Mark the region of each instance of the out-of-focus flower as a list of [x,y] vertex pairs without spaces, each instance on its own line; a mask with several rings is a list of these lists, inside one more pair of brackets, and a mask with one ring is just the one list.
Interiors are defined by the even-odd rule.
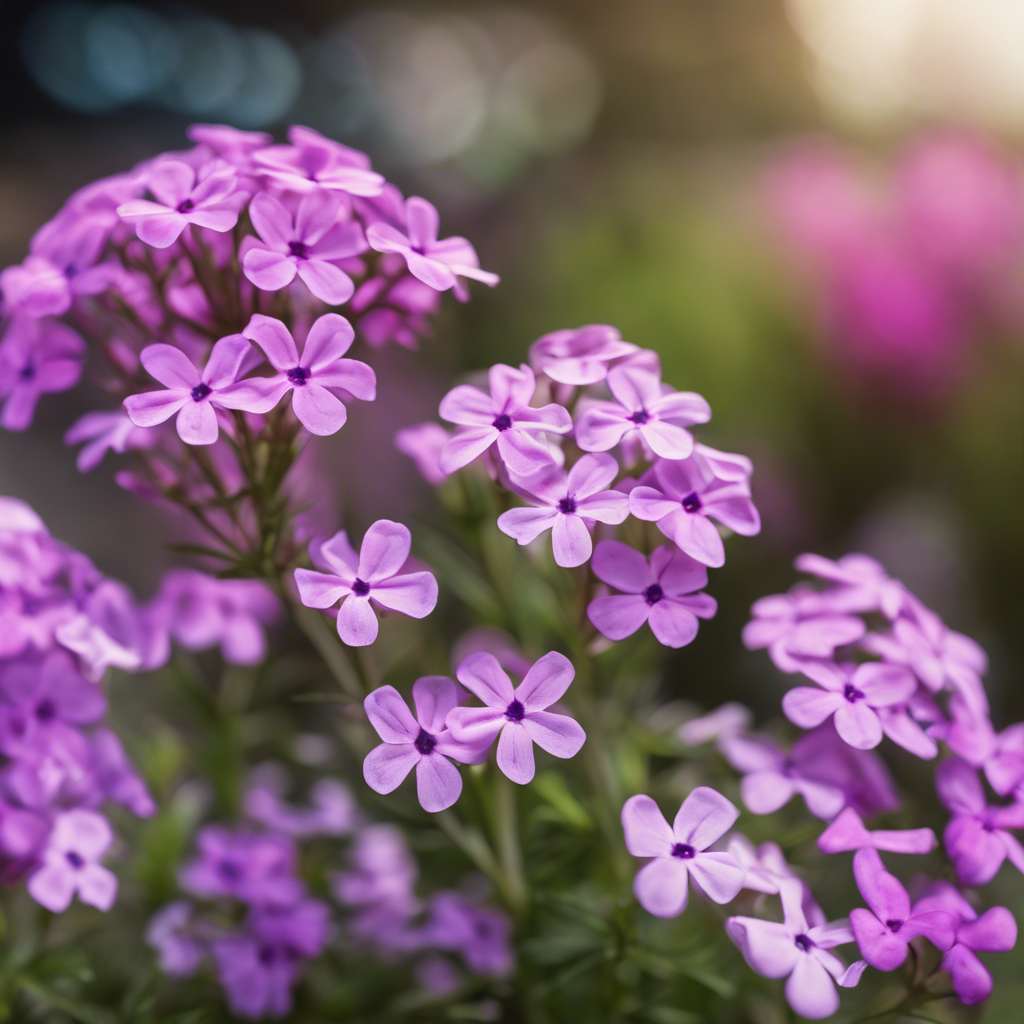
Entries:
[[75,809],[58,815],[42,855],[42,865],[28,878],[28,891],[38,903],[57,914],[66,910],[76,893],[82,901],[106,912],[113,904],[117,891],[117,881],[113,874],[98,862],[113,841],[112,831],[104,818],[90,811]]

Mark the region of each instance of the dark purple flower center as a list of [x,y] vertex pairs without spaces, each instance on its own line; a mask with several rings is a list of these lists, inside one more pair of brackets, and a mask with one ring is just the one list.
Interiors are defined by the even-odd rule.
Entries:
[[178,213],[186,213],[194,209],[195,203],[190,198],[186,198],[176,208]]
[[695,856],[696,852],[695,848],[689,844],[681,843],[675,843],[671,850],[671,856],[685,860],[691,859]]
[[889,930],[894,932],[899,930],[904,922],[902,920],[894,919],[885,920],[885,925]]
[[297,366],[287,371],[287,378],[294,386],[305,386],[310,376],[308,371],[300,366]]
[[512,419],[508,414],[502,413],[495,418],[492,425],[499,431],[502,432],[511,428],[512,424]]
[[45,698],[37,705],[35,713],[38,720],[45,723],[52,721],[57,717],[57,711],[56,706],[50,698]]
[[65,855],[67,861],[76,870],[81,869],[86,863],[84,858],[80,854],[75,851],[67,851]]
[[361,597],[368,595],[371,589],[369,584],[358,578],[356,578],[352,587],[352,593]]
[[224,859],[218,862],[216,869],[216,873],[221,880],[228,883],[232,883],[237,881],[241,878],[243,873],[240,865],[236,861]]
[[639,425],[646,424],[649,420],[649,415],[646,411],[641,409],[633,413],[629,418],[630,422]]
[[559,500],[558,505],[559,510],[565,514],[574,514],[577,510],[577,503],[574,497],[570,496],[567,496]]
[[20,378],[27,381],[32,380],[35,376],[36,371],[34,366],[30,363],[22,368],[19,373]]
[[789,758],[785,759],[780,767],[780,774],[787,778],[791,777],[795,772],[795,763]]
[[844,688],[844,696],[847,701],[854,703],[865,698],[865,696],[863,692],[859,690],[850,683],[847,683]]
[[278,959],[278,950],[273,946],[268,944],[264,944],[260,946],[258,953],[258,959],[261,964],[265,966],[270,966]]
[[696,492],[692,492],[683,498],[681,504],[683,509],[687,512],[692,514],[698,512],[702,507],[702,503]]
[[521,722],[525,714],[525,709],[523,705],[518,699],[514,699],[508,706],[504,714],[507,720],[514,722]]
[[794,944],[803,952],[809,952],[816,944],[805,934],[800,934],[794,938]]
[[194,402],[199,402],[206,398],[211,393],[212,389],[206,384],[202,382],[191,389],[191,397]]
[[646,588],[643,594],[648,604],[653,605],[660,601],[664,595],[663,589],[659,584],[655,583]]
[[435,738],[421,727],[414,744],[419,753],[423,755],[429,755],[434,749],[437,742]]
[[293,240],[288,243],[289,253],[292,256],[299,259],[305,259],[308,255],[308,248],[305,242],[298,240]]

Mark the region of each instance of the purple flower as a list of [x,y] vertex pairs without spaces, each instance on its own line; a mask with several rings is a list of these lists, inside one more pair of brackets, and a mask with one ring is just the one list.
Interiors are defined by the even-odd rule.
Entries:
[[263,244],[251,240],[242,257],[242,266],[247,278],[263,291],[276,291],[290,284],[297,275],[315,296],[330,305],[338,305],[348,300],[354,292],[353,280],[334,262],[366,251],[366,243],[362,230],[356,221],[339,221],[342,197],[332,192],[310,192],[303,195],[294,216],[284,204],[272,194],[263,192],[255,196],[249,208],[249,215]]
[[483,701],[486,707],[478,708],[455,707],[448,715],[448,725],[455,740],[478,749],[488,747],[498,737],[497,764],[504,774],[514,782],[525,785],[533,779],[535,772],[533,743],[559,758],[571,758],[580,750],[586,738],[584,731],[572,718],[545,710],[564,694],[574,678],[574,670],[567,658],[556,652],[550,652],[538,660],[526,674],[519,686],[513,689],[510,678],[491,653],[472,654],[459,665],[456,673],[459,682]]
[[262,770],[258,769],[244,797],[243,805],[246,816],[274,831],[298,838],[307,838],[320,835],[340,836],[352,831],[358,814],[351,792],[343,782],[329,778],[322,778],[311,787],[309,806],[297,807],[285,802],[281,795],[284,787],[284,780],[279,772],[272,770],[275,766],[268,766]]
[[145,936],[146,943],[157,951],[160,969],[172,977],[185,977],[195,972],[204,957],[205,948],[192,928],[193,908],[187,901],[174,901],[157,912],[147,925]]
[[842,597],[832,590],[830,600],[840,599],[847,611],[880,611],[890,619],[896,619],[904,605],[907,595],[901,583],[890,578],[879,563],[867,555],[853,553],[845,555],[836,562],[815,554],[807,553],[799,556],[794,563],[797,569],[808,574],[817,576],[835,585]]
[[432,676],[418,679],[413,685],[413,699],[416,710],[415,719],[397,690],[391,686],[380,687],[367,696],[364,705],[369,720],[384,742],[368,754],[363,765],[364,780],[376,793],[387,794],[396,789],[415,766],[418,798],[422,807],[429,812],[437,812],[453,805],[462,793],[462,777],[447,757],[464,763],[474,763],[486,748],[468,746],[454,741],[446,722],[449,713],[458,705],[459,697],[455,684],[446,677]]
[[760,529],[760,518],[750,496],[749,484],[744,480],[723,479],[716,475],[714,464],[701,453],[681,461],[660,460],[654,467],[653,476],[659,487],[639,486],[630,491],[630,510],[637,518],[658,523],[658,529],[691,557],[708,566],[719,567],[726,562],[722,537],[708,517],[714,518],[733,531],[745,536],[755,535]]
[[289,145],[272,145],[251,153],[259,171],[281,189],[302,194],[324,189],[360,196],[375,196],[380,194],[384,185],[384,177],[370,169],[370,160],[365,154],[338,143],[309,128],[296,125],[288,129]]
[[340,390],[360,400],[371,401],[376,397],[376,379],[373,370],[364,362],[341,358],[354,341],[354,332],[350,323],[338,314],[327,313],[317,319],[310,328],[300,357],[293,337],[282,321],[260,314],[254,315],[243,332],[244,336],[256,342],[263,350],[276,373],[268,377],[252,377],[238,383],[231,391],[235,401],[250,401],[262,411],[270,410],[289,391],[293,393],[292,408],[299,421],[313,434],[327,436],[340,430],[347,420],[347,408],[334,392]]
[[915,692],[918,683],[906,668],[878,663],[869,663],[858,665],[808,662],[801,670],[822,688],[796,687],[786,693],[782,702],[783,711],[794,724],[806,729],[815,728],[832,716],[839,736],[849,745],[858,749],[871,749],[882,741],[883,725],[876,710],[903,703]]
[[126,807],[138,817],[145,818],[154,815],[157,808],[145,784],[128,759],[119,738],[108,729],[98,729],[90,737],[89,762],[91,778],[98,799],[110,799]]
[[898,879],[886,871],[877,849],[867,847],[856,852],[853,863],[854,873],[860,892],[871,909],[857,908],[850,913],[850,925],[862,956],[873,967],[882,971],[891,971],[903,964],[908,954],[910,940],[921,935],[939,949],[948,950],[952,945],[957,922],[953,915],[942,911],[911,907],[909,895]]
[[75,386],[80,378],[86,351],[85,343],[77,333],[57,321],[48,319],[38,320],[25,316],[17,316],[12,319],[0,346],[0,396],[3,400],[3,408],[0,414],[0,426],[12,431],[25,430],[31,423],[37,403],[42,394],[63,392]]
[[753,715],[750,709],[738,702],[729,701],[705,715],[685,721],[677,731],[677,735],[688,745],[695,746],[714,741],[726,740],[740,737],[748,733],[753,722]]
[[650,913],[659,917],[676,917],[686,909],[689,875],[714,902],[723,904],[733,900],[742,888],[745,872],[730,853],[708,852],[708,848],[730,829],[740,813],[731,802],[710,787],[697,787],[686,797],[670,826],[653,799],[645,795],[637,795],[627,800],[622,809],[622,823],[627,850],[635,857],[654,858],[639,871],[634,882],[634,891],[639,902]]
[[448,475],[470,463],[496,443],[499,455],[510,472],[526,477],[551,464],[553,460],[547,446],[537,435],[544,432],[566,434],[572,430],[572,420],[566,409],[554,403],[540,408],[531,408],[529,404],[535,394],[536,382],[533,372],[524,364],[518,369],[499,363],[488,371],[490,395],[471,385],[460,385],[450,391],[441,402],[439,411],[442,418],[463,428],[444,446],[439,461],[440,470]]
[[380,252],[399,254],[404,258],[412,275],[432,288],[441,291],[456,287],[458,277],[472,278],[493,287],[500,281],[498,276],[480,269],[477,255],[471,244],[463,237],[454,236],[438,241],[439,216],[435,207],[425,199],[413,195],[405,203],[405,232],[381,220],[367,227],[367,240],[372,248]]
[[691,455],[694,447],[693,437],[684,427],[709,421],[712,414],[709,405],[701,396],[690,392],[674,392],[663,386],[658,375],[638,367],[618,366],[607,372],[607,385],[616,401],[592,403],[575,424],[578,445],[585,451],[607,451],[635,432],[656,455],[669,460],[684,459]]
[[75,894],[84,902],[106,912],[112,907],[117,891],[117,879],[98,862],[112,842],[113,836],[109,825],[103,817],[90,811],[75,809],[58,814],[41,859],[41,866],[29,877],[27,888],[32,897],[43,906],[57,914],[66,910]]
[[605,379],[612,361],[630,356],[639,351],[636,345],[623,341],[617,328],[606,325],[592,324],[576,329],[563,329],[544,335],[532,344],[529,351],[530,363],[537,372],[541,372],[558,383],[577,386],[597,383]]
[[374,642],[378,633],[378,623],[371,601],[388,609],[421,619],[436,607],[438,592],[435,576],[426,571],[401,574],[411,548],[411,534],[406,526],[387,520],[378,520],[367,530],[359,554],[352,548],[343,530],[312,552],[314,563],[326,571],[295,569],[295,578],[302,603],[308,607],[324,609],[342,601],[337,620],[338,634],[344,642],[352,646],[367,646]]
[[783,882],[780,887],[785,922],[780,923],[747,917],[732,917],[726,923],[726,931],[748,963],[757,973],[770,978],[788,978],[785,988],[787,1001],[796,1013],[811,1019],[821,1019],[832,1015],[839,1008],[839,998],[834,986],[853,987],[858,983],[865,967],[864,961],[860,961],[847,968],[829,949],[853,941],[852,933],[843,921],[810,927],[801,905],[803,893],[798,882]]
[[982,784],[976,771],[960,758],[951,757],[936,768],[936,786],[940,799],[953,816],[944,833],[944,844],[959,879],[964,885],[977,886],[987,884],[995,876],[1005,859],[1009,859],[1020,871],[1024,872],[1024,847],[1007,829],[1024,829],[1024,804],[1019,803],[1003,807],[987,805]]
[[64,444],[75,445],[85,442],[76,459],[77,468],[83,473],[88,472],[97,467],[108,451],[123,453],[128,450],[147,447],[151,440],[144,429],[138,428],[124,412],[87,412],[75,422],[64,435]]
[[276,402],[232,390],[247,354],[252,351],[249,341],[239,334],[222,337],[214,345],[201,375],[182,350],[168,344],[154,344],[143,349],[140,358],[144,368],[167,389],[133,395],[123,401],[131,422],[140,427],[154,427],[177,413],[176,425],[178,434],[185,443],[193,445],[214,444],[220,433],[215,407],[260,412],[267,412]]
[[424,930],[424,941],[437,948],[460,953],[470,969],[480,974],[498,976],[508,974],[515,960],[510,946],[511,922],[507,915],[491,908],[479,906],[460,893],[443,891],[432,896],[428,910],[428,920]]
[[[755,848],[748,838],[738,833],[731,836],[727,844],[727,851],[745,873],[743,888],[767,894],[778,894],[780,883],[786,880],[800,881],[789,866],[781,849],[775,842],[767,841]],[[807,887],[805,894],[805,910],[810,891]]]
[[1014,948],[1017,937],[1017,925],[1013,916],[1006,907],[992,907],[979,916],[959,891],[948,882],[938,881],[915,906],[916,911],[930,910],[951,913],[956,921],[954,944],[944,953],[940,967],[951,974],[954,990],[965,1005],[973,1005],[988,999],[993,986],[992,977],[975,952],[1005,952]]
[[882,830],[870,831],[865,827],[861,818],[852,807],[846,807],[818,837],[817,844],[822,853],[832,854],[869,848],[890,852],[909,854],[926,854],[935,848],[937,842],[934,832],[929,828],[909,830]]
[[373,825],[361,830],[357,835],[350,855],[353,862],[353,870],[336,874],[332,880],[332,891],[340,903],[351,906],[366,907],[390,906],[404,916],[410,915],[415,908],[414,890],[417,873],[417,866],[400,831],[391,825]]
[[585,455],[579,459],[568,473],[558,469],[522,485],[539,507],[511,509],[498,517],[497,524],[500,530],[523,545],[531,542],[548,529],[552,530],[552,546],[556,564],[563,567],[574,567],[588,562],[593,550],[590,529],[595,522],[621,524],[629,515],[629,500],[627,495],[619,491],[607,489],[617,476],[619,468],[614,458],[608,455]]
[[1024,801],[1024,721],[1008,727],[993,737],[993,746],[984,761],[984,770],[991,787],[1002,796],[1006,796],[1016,791],[1018,802]]
[[440,454],[451,437],[450,432],[438,424],[432,422],[428,422],[399,430],[395,436],[395,444],[397,449],[414,460],[417,469],[426,481],[433,486],[441,485],[447,477],[439,467]]
[[137,235],[143,242],[156,248],[167,248],[175,242],[189,224],[218,232],[230,231],[237,222],[240,208],[248,196],[239,189],[236,171],[224,161],[215,161],[198,171],[180,160],[164,159],[153,164],[146,174],[146,185],[156,200],[132,199],[118,206],[117,213],[125,220],[134,224]]
[[707,570],[703,565],[668,544],[664,544],[653,552],[649,562],[641,553],[618,541],[606,540],[598,544],[593,561],[593,570],[598,579],[623,592],[617,595],[598,597],[588,605],[587,614],[594,626],[609,639],[620,640],[634,633],[647,621],[657,641],[668,647],[679,648],[692,642],[698,632],[698,618],[712,618],[718,606],[712,597],[700,591],[707,583]]

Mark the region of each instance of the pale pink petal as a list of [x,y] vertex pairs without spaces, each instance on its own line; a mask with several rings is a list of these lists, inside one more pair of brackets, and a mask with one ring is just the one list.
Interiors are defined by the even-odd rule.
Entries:
[[292,216],[282,202],[269,192],[259,192],[251,201],[248,211],[254,228],[265,243],[272,248],[281,252],[286,252],[294,234]]
[[194,185],[196,174],[191,165],[179,160],[165,159],[159,161],[150,167],[146,175],[146,184],[158,201],[166,206],[175,207],[189,197]]
[[456,277],[452,270],[439,261],[431,259],[409,250],[402,253],[406,260],[410,273],[419,280],[438,291],[443,291],[454,287],[456,283]]
[[551,453],[547,444],[535,435],[515,428],[498,432],[497,443],[498,452],[509,471],[520,476],[527,476],[550,465],[552,461]]
[[346,531],[342,530],[318,546],[311,546],[311,553],[315,563],[319,559],[343,579],[349,581],[354,581],[358,573],[359,554],[353,547],[348,538]]
[[448,392],[440,404],[439,411],[441,418],[458,425],[467,426],[491,425],[501,410],[492,397],[476,387],[468,385],[459,385]]
[[602,491],[578,501],[577,506],[577,514],[584,519],[615,525],[623,523],[629,514],[629,500],[627,495],[621,492],[613,490]]
[[256,343],[263,350],[271,364],[278,370],[286,371],[297,366],[299,359],[294,339],[283,322],[277,319],[256,313],[243,331],[243,335]]
[[726,930],[730,938],[739,949],[750,966],[758,973],[769,978],[781,978],[791,973],[802,955],[794,943],[794,937],[786,926],[776,922],[746,917],[732,917],[726,923]]
[[653,799],[646,795],[641,794],[628,799],[622,808],[621,817],[627,850],[635,857],[669,857],[675,841],[673,833],[664,816]]
[[437,209],[427,200],[417,196],[411,196],[406,202],[405,209],[409,238],[413,246],[419,248],[424,248],[437,241],[439,228],[439,215]]
[[653,522],[657,522],[679,509],[680,505],[678,501],[668,498],[660,491],[654,488],[645,486],[634,487],[629,496],[630,510],[633,515],[642,520]]
[[295,235],[310,246],[314,244],[336,223],[342,203],[341,197],[335,193],[322,191],[315,191],[305,194],[299,204],[295,219]]
[[747,871],[739,865],[731,854],[723,852],[704,852],[698,854],[688,862],[688,868],[694,880],[713,902],[721,904],[729,902],[735,898],[743,887]]
[[558,511],[551,507],[511,509],[499,516],[497,526],[502,532],[516,540],[521,545],[530,543],[546,530],[551,529],[560,515]]
[[489,746],[501,731],[506,722],[503,711],[493,709],[488,707],[478,708],[457,707],[450,712],[447,719],[447,724],[455,741],[470,746]]
[[305,606],[315,608],[327,608],[335,604],[351,592],[351,586],[335,576],[298,567],[295,571],[295,579],[301,602]]
[[840,1001],[833,980],[823,965],[814,957],[804,955],[799,957],[792,973],[787,980],[785,988],[786,998],[790,1005],[797,1013],[810,1019],[820,1019],[831,1016],[839,1009]]
[[570,758],[575,756],[581,748],[586,738],[585,732],[575,720],[568,716],[542,711],[528,713],[522,720],[523,727],[534,742],[544,750],[558,758]]
[[633,429],[634,425],[624,416],[618,407],[603,402],[587,409],[577,421],[575,434],[577,443],[582,450],[590,452],[605,452],[615,447],[627,432]]
[[187,392],[175,391],[157,391],[130,396],[124,400],[124,406],[129,417],[137,427],[152,427],[164,422],[191,400]]
[[190,390],[200,383],[200,375],[198,370],[181,350],[169,344],[154,344],[143,349],[140,355],[140,360],[148,373],[166,387],[172,389]]
[[[660,420],[674,422],[684,426],[705,423],[711,419],[711,409],[709,403],[699,394],[692,392],[673,392],[661,396],[650,404],[649,411],[657,416]],[[742,459],[742,456],[729,456],[733,459]],[[745,475],[749,476],[751,469],[747,469]]]
[[383,222],[377,222],[370,225],[367,230],[367,239],[372,248],[379,252],[394,253],[404,253],[411,248],[409,239],[394,227]]
[[210,402],[188,400],[181,407],[176,422],[177,433],[183,442],[192,445],[208,445],[216,442],[219,431],[216,413]]
[[834,722],[836,730],[844,742],[857,749],[866,750],[878,746],[883,736],[882,728],[877,714],[863,700],[852,703],[844,700],[841,706],[835,711]]
[[605,540],[598,543],[593,557],[592,566],[595,575],[603,582],[617,589],[628,593],[639,594],[656,581],[647,560],[641,553],[621,542],[612,540]]
[[509,678],[493,655],[486,652],[478,652],[467,657],[459,664],[456,674],[459,682],[490,707],[504,711],[515,698],[515,693]]
[[614,457],[604,454],[587,454],[580,458],[568,473],[568,493],[576,498],[578,502],[607,489],[618,475],[619,467]]
[[380,794],[388,794],[396,789],[422,757],[413,744],[398,744],[382,743],[371,751],[364,760],[363,767],[364,779],[371,789]]
[[647,912],[657,917],[670,918],[680,915],[686,909],[688,893],[688,870],[685,862],[680,859],[669,856],[656,858],[642,868],[634,879],[634,892],[638,901]]
[[109,870],[98,864],[93,863],[85,866],[78,873],[77,885],[79,898],[85,903],[95,907],[102,911],[108,911],[112,907],[117,895],[117,879]]
[[958,757],[953,757],[941,763],[936,770],[936,788],[947,809],[959,814],[980,814],[984,812],[986,803],[983,787],[976,771]]
[[411,534],[407,527],[397,522],[381,519],[372,524],[365,533],[360,551],[360,557],[357,572],[358,577],[368,583],[374,583],[385,580],[399,572],[408,558],[411,547]]
[[420,732],[420,726],[411,713],[405,701],[393,686],[386,685],[378,688],[369,694],[364,701],[364,708],[371,724],[385,743],[394,744],[413,743]]
[[168,212],[139,218],[135,223],[136,233],[140,240],[155,248],[167,248],[173,244],[187,225],[187,221],[184,216],[176,212]]
[[903,703],[911,697],[917,688],[917,682],[910,670],[902,666],[879,663],[866,663],[856,669],[850,682],[863,693],[872,707],[882,707]]
[[[659,526],[684,552],[702,563],[711,567],[724,566],[725,558],[723,541],[714,524],[705,516],[698,514],[688,514],[681,510],[678,514],[661,521]],[[670,532],[665,528],[671,520]]]
[[338,633],[345,644],[352,646],[368,646],[376,640],[379,628],[377,618],[367,599],[350,593],[341,606],[337,620]]
[[534,778],[535,768],[533,749],[533,741],[522,723],[508,721],[502,730],[498,742],[496,759],[498,766],[509,779],[521,785],[528,784]]
[[376,396],[376,377],[372,368],[366,363],[352,359],[339,359],[322,369],[316,371],[315,382],[324,387],[343,389],[354,397],[362,401],[373,401]]
[[282,375],[274,377],[256,377],[248,378],[218,390],[211,400],[223,407],[257,413],[268,413],[292,387]]
[[243,256],[242,265],[245,276],[258,288],[265,291],[276,291],[289,285],[295,278],[297,271],[296,261],[288,255],[254,245]]
[[636,632],[647,620],[652,607],[642,595],[629,594],[600,597],[591,602],[587,610],[588,617],[594,626],[609,639],[618,641]]
[[202,374],[202,381],[212,388],[216,389],[224,387],[235,382],[244,359],[253,350],[250,342],[240,333],[220,338],[213,346]]
[[354,339],[354,330],[350,322],[343,316],[333,313],[328,313],[319,317],[310,328],[304,344],[302,356],[302,365],[310,369],[315,373],[342,357],[349,349]]
[[708,584],[707,566],[677,550],[670,549],[664,554],[670,554],[670,560],[660,575],[658,581],[667,595],[674,596],[693,593],[700,590]]
[[639,427],[639,432],[654,453],[662,458],[677,460],[689,457],[693,451],[694,443],[692,435],[684,429],[671,423],[653,419]]
[[673,822],[673,832],[678,842],[690,845],[697,851],[703,851],[724,834],[735,822],[740,813],[729,800],[713,789],[701,786],[694,789],[683,802]]
[[698,621],[695,615],[679,603],[665,597],[652,607],[647,621],[656,639],[665,646],[676,649],[686,646],[696,638],[698,631]]
[[463,785],[460,772],[453,764],[440,754],[434,753],[421,758],[416,767],[418,800],[423,809],[430,813],[436,813],[453,805],[461,794]]
[[49,865],[44,865],[30,876],[27,885],[28,892],[36,902],[54,913],[61,913],[67,909],[71,902],[75,889],[75,881],[70,869],[66,870]]
[[351,297],[355,289],[352,279],[336,265],[319,259],[310,258],[297,263],[297,275],[306,285],[314,296],[329,305],[341,305]]
[[514,698],[519,700],[528,712],[543,710],[558,700],[566,691],[573,680],[575,671],[569,659],[558,652],[552,651],[540,658],[529,670],[520,685],[514,690]]
[[226,203],[207,208],[198,208],[184,215],[185,219],[192,224],[218,232],[225,232],[231,230],[236,224],[238,220],[238,208],[233,204]]
[[293,388],[292,407],[298,420],[313,434],[320,436],[328,436],[335,433],[343,427],[347,419],[347,410],[343,403],[327,389],[310,380],[304,386]]
[[[748,774],[741,780],[740,789],[744,804],[753,814],[771,814],[778,810],[790,800],[794,792],[793,783],[776,771],[759,771]],[[843,798],[840,793],[840,807]]]
[[468,428],[458,433],[446,443],[439,457],[438,464],[441,472],[448,475],[469,464],[490,447],[499,436],[499,431],[493,427],[482,426]]
[[445,676],[428,676],[417,679],[412,688],[412,694],[418,722],[428,733],[437,734],[444,730],[447,717],[450,711],[457,707],[459,702],[459,692],[454,682]]
[[785,694],[782,701],[782,707],[785,714],[794,724],[807,729],[813,728],[821,724],[848,702],[841,694],[811,687],[796,687]]
[[631,412],[647,409],[657,404],[662,398],[662,391],[658,376],[643,369],[627,366],[619,366],[610,370],[607,379],[608,387],[617,402]]
[[556,564],[563,567],[572,567],[583,565],[591,556],[593,548],[590,534],[582,519],[577,515],[558,514],[552,527],[552,548]]
[[371,598],[384,607],[418,619],[423,618],[432,612],[438,601],[438,587],[435,577],[429,572],[424,571],[389,578],[374,584],[371,590]]

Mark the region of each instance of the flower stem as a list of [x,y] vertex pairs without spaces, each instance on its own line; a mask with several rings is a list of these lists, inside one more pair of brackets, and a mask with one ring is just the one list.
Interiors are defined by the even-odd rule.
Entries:
[[502,772],[495,772],[492,814],[492,820],[501,868],[506,882],[510,910],[518,917],[522,916],[530,902],[529,889],[524,870],[519,833],[515,786]]

